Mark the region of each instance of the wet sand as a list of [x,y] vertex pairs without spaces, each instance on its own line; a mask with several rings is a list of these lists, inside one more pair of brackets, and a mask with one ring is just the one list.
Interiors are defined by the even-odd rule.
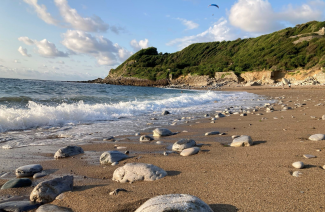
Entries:
[[[192,121],[186,124],[165,127],[180,134],[167,137],[162,137],[148,144],[139,144],[139,138],[134,135],[119,137],[120,142],[108,142],[89,144],[80,146],[85,150],[85,154],[58,160],[52,159],[56,148],[34,147],[35,155],[39,155],[43,158],[37,157],[25,164],[39,163],[51,174],[34,182],[35,186],[40,181],[64,175],[75,175],[73,192],[66,192],[62,200],[54,200],[52,204],[70,208],[74,211],[134,211],[144,202],[150,198],[164,194],[181,193],[190,194],[198,197],[208,204],[215,211],[325,211],[325,171],[321,168],[325,163],[325,141],[308,141],[309,135],[320,133],[325,135],[325,121],[320,119],[325,113],[325,87],[302,87],[289,89],[258,87],[248,88],[229,88],[229,90],[246,90],[250,92],[271,97],[286,97],[281,101],[294,109],[280,112],[281,106],[275,104],[273,113],[267,113],[262,109],[253,114],[243,117],[236,115],[220,118],[214,123],[208,118]],[[151,163],[167,171],[168,176],[159,180],[151,182],[118,183],[111,180],[115,169],[131,162]],[[184,158],[178,154],[170,154],[166,157],[162,154],[169,146],[182,138],[192,138],[199,144],[205,144],[198,154]],[[130,158],[120,162],[117,166],[100,165],[99,158],[103,151],[116,150],[116,145],[126,147],[130,152]],[[254,142],[254,146],[237,148],[227,146],[232,142],[231,135],[250,135]],[[4,201],[9,196],[28,196],[33,188],[25,188],[1,190],[0,196]],[[302,173],[299,178],[291,175],[296,169],[291,164],[297,161],[302,161],[307,165],[305,169],[298,170]],[[11,158],[24,164],[24,147],[10,152],[21,154],[21,158]],[[113,197],[108,193],[118,188],[122,188],[128,190]],[[205,132],[216,131],[227,133],[225,135],[204,136]],[[305,159],[302,154],[312,154],[318,158]],[[295,103],[307,103],[302,107],[295,108]],[[9,179],[0,179],[1,186]],[[162,145],[155,144],[157,140],[164,141]],[[153,134],[147,131],[140,134]],[[321,102],[323,106],[314,106]],[[315,115],[316,119],[310,117]]]

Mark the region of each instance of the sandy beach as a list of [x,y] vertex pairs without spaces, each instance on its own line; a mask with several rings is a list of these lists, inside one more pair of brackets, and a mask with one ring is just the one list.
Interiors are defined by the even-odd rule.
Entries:
[[[166,137],[158,138],[149,143],[139,143],[139,136],[132,135],[116,137],[116,142],[106,141],[81,146],[86,153],[65,159],[54,160],[53,156],[56,150],[62,146],[45,147],[41,146],[29,147],[27,152],[35,157],[25,156],[24,148],[9,150],[11,157],[5,161],[1,159],[1,163],[7,165],[1,171],[6,172],[11,166],[12,172],[20,165],[39,163],[49,175],[34,181],[33,185],[45,180],[60,176],[69,175],[74,175],[74,183],[73,192],[66,192],[62,199],[55,200],[51,204],[66,207],[78,212],[101,211],[134,211],[147,200],[158,195],[171,194],[188,194],[196,196],[205,202],[215,211],[229,212],[242,211],[325,211],[325,171],[322,167],[325,163],[325,141],[309,141],[308,136],[315,134],[325,134],[325,120],[321,120],[325,112],[325,87],[294,87],[290,89],[263,87],[228,88],[222,90],[236,90],[245,91],[274,98],[281,97],[281,101],[292,109],[281,111],[281,107],[278,103],[274,103],[274,112],[267,113],[263,108],[246,116],[232,115],[220,118],[212,124],[210,118],[204,118],[197,120],[191,120],[186,124],[164,127],[179,134]],[[152,164],[165,170],[169,176],[150,182],[119,183],[112,180],[114,170],[126,164],[135,162]],[[198,154],[186,157],[173,153],[167,156],[163,154],[171,145],[182,138],[189,138],[195,140],[197,144],[204,144]],[[106,165],[100,165],[99,158],[104,151],[115,150],[117,146],[127,147],[120,152],[128,150],[130,158],[122,161],[116,166]],[[21,200],[28,196],[34,187],[0,190],[0,201],[6,201],[13,197],[22,196]],[[231,135],[248,135],[252,137],[254,145],[249,147],[228,147],[232,140]],[[293,167],[292,162],[301,161],[307,166],[298,170]],[[217,135],[205,136],[205,132],[218,131],[226,135]],[[121,192],[116,195],[108,194],[118,188],[123,188],[128,192]],[[0,179],[0,187],[4,184],[13,174]],[[303,157],[304,153],[316,156],[316,158],[307,159]],[[295,170],[302,173],[298,178],[291,175]],[[147,130],[140,135],[152,135],[152,130]],[[306,103],[300,107],[296,107],[296,103]],[[161,145],[156,144],[156,141],[163,141]]]

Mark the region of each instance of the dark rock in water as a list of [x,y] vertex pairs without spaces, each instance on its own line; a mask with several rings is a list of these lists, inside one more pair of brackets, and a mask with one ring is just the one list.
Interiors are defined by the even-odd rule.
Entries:
[[24,187],[28,187],[32,185],[32,181],[30,179],[26,178],[22,178],[18,179],[14,179],[10,180],[4,184],[1,188],[2,191],[2,189],[17,188]]
[[165,110],[165,111],[162,112],[162,115],[166,115],[170,114],[170,112]]
[[151,137],[146,135],[144,135],[140,137],[140,142],[142,143],[149,142],[153,140],[155,140]]
[[45,203],[51,202],[60,194],[67,191],[72,191],[73,185],[73,176],[63,176],[65,177],[61,177],[39,183],[33,190],[30,195],[30,199],[32,202]]
[[81,147],[75,146],[67,146],[63,148],[61,148],[55,153],[54,158],[56,159],[68,157],[84,153],[83,149]]
[[46,204],[41,206],[35,211],[38,212],[74,212],[69,208],[61,207],[54,205],[50,204]]
[[100,163],[103,164],[108,164],[118,162],[127,158],[128,158],[128,156],[118,151],[107,151],[103,153],[102,154],[100,157]]
[[29,211],[35,209],[37,209],[40,205],[41,204],[36,204],[32,203],[29,201],[10,201],[8,202],[7,202],[0,204],[0,212],[22,212]]
[[16,169],[15,173],[17,177],[31,177],[36,173],[41,172],[43,169],[41,165],[37,164],[31,164],[33,165],[28,165],[20,167]]
[[166,212],[168,211],[173,212],[171,211],[184,212],[190,211],[195,212],[213,212],[213,210],[207,204],[197,197],[186,194],[170,194],[168,195],[163,195],[152,198],[147,201],[136,210],[135,212],[147,212],[151,211],[158,212]]

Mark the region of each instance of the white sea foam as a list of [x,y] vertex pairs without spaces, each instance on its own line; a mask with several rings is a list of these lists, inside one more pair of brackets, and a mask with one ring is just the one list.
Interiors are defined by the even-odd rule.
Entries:
[[121,117],[131,117],[159,112],[163,110],[168,110],[177,113],[189,112],[194,109],[196,110],[206,110],[217,106],[213,101],[218,100],[219,107],[231,104],[231,102],[254,98],[254,94],[251,94],[243,92],[239,93],[215,92],[200,92],[198,93],[180,94],[154,98],[145,100],[138,100],[126,102],[97,104],[90,105],[86,104],[82,101],[72,104],[63,103],[56,106],[50,106],[39,104],[30,100],[26,108],[11,108],[4,106],[0,106],[0,132],[4,132],[14,130],[21,130],[45,126],[57,126],[69,124],[90,123],[97,121],[116,120]]

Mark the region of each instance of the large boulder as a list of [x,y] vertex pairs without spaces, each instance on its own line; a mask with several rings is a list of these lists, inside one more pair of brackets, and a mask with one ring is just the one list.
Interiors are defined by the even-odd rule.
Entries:
[[160,179],[166,176],[167,172],[160,168],[151,164],[139,163],[128,163],[121,167],[118,168],[114,171],[112,180],[123,183],[129,182],[131,183],[135,181],[152,181]]
[[153,130],[153,136],[158,136],[156,137],[165,136],[169,136],[174,134],[169,130],[165,128],[155,128],[157,129]]
[[32,181],[30,179],[26,178],[22,178],[18,179],[13,179],[6,182],[1,188],[1,190],[4,189],[13,188],[28,187],[32,185]]
[[55,153],[54,158],[56,159],[68,157],[84,153],[83,149],[81,147],[75,146],[68,146],[61,148]]
[[147,135],[142,135],[139,140],[140,140],[141,143],[146,143],[151,141],[154,140],[153,138]]
[[109,164],[113,163],[118,162],[127,158],[129,157],[127,155],[122,153],[118,151],[107,151],[103,153],[102,154],[100,157],[100,163],[103,164]]
[[36,209],[41,205],[39,204],[32,203],[29,201],[8,201],[10,202],[1,203],[0,206],[0,211],[3,212],[19,212],[28,211]]
[[213,212],[213,210],[204,202],[200,199],[194,196],[186,194],[169,194],[167,195],[163,195],[152,198],[147,201],[138,208],[135,212],[165,212],[169,211],[186,212],[190,211],[193,212]]
[[234,139],[230,146],[235,147],[249,146],[253,145],[253,142],[251,137],[246,135],[243,135],[239,137]]
[[323,134],[313,134],[315,135],[311,135],[309,138],[309,140],[316,141],[325,140],[325,135]]
[[17,177],[31,177],[36,173],[41,172],[43,169],[41,165],[37,164],[32,164],[30,165],[22,166],[16,169],[15,173]]
[[182,139],[178,141],[173,144],[172,149],[172,150],[177,151],[181,151],[187,148],[190,148],[195,146],[196,144],[197,143],[193,140],[189,139]]
[[45,203],[51,202],[60,194],[67,191],[72,191],[73,185],[73,176],[65,176],[61,177],[39,183],[33,190],[30,195],[30,199],[32,202]]
[[72,212],[72,210],[68,208],[56,206],[57,205],[48,204],[46,204],[41,206],[35,211],[38,212]]

